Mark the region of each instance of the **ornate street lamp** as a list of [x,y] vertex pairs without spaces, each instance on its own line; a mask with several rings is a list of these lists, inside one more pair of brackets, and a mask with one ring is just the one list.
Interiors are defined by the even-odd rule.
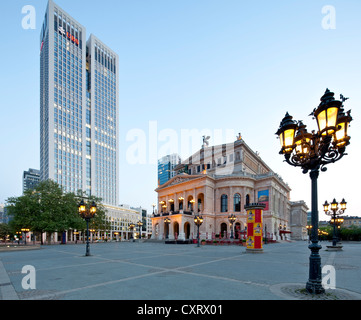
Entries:
[[234,238],[233,233],[233,225],[236,220],[236,217],[233,213],[232,215],[228,217],[229,223],[230,221],[231,231],[231,239],[233,239]]
[[283,154],[287,163],[293,166],[302,167],[304,175],[310,171],[311,184],[312,188],[312,210],[311,214],[312,234],[312,244],[308,247],[311,251],[309,270],[309,279],[305,288],[311,293],[324,293],[324,288],[322,287],[321,272],[321,259],[319,253],[321,247],[318,242],[318,211],[317,188],[317,181],[320,169],[323,172],[327,170],[326,165],[333,163],[341,159],[345,154],[346,146],[350,143],[347,129],[352,119],[349,110],[345,115],[343,107],[343,102],[348,100],[341,95],[341,101],[334,99],[334,94],[327,89],[325,93],[321,98],[321,102],[317,108],[315,108],[311,114],[317,120],[318,130],[317,132],[308,133],[304,124],[300,121],[296,122],[287,112],[276,134],[280,137],[281,147],[280,154]]
[[347,203],[343,198],[340,204],[342,208],[339,208],[339,203],[338,203],[335,198],[331,204],[331,210],[329,210],[330,205],[326,200],[323,206],[325,214],[331,216],[331,220],[330,222],[333,226],[333,241],[332,246],[336,248],[337,241],[336,230],[336,226],[340,226],[341,224],[341,219],[337,218],[345,212]]
[[196,216],[194,219],[194,221],[197,226],[197,247],[201,246],[200,245],[200,238],[199,229],[203,222],[203,217],[201,216]]
[[96,213],[97,209],[95,202],[93,201],[89,208],[88,209],[83,200],[82,199],[78,206],[78,211],[81,217],[86,220],[87,227],[87,231],[86,250],[86,256],[90,256],[89,239],[89,221],[93,218]]
[[143,224],[141,220],[140,219],[137,223],[137,224],[139,228],[139,243],[141,240],[141,232],[142,230],[141,229]]
[[169,239],[169,226],[171,222],[171,221],[168,217],[164,219],[164,223],[167,227],[167,230],[166,239]]
[[307,232],[308,236],[308,242],[310,242],[310,236],[312,228],[312,225],[306,225]]

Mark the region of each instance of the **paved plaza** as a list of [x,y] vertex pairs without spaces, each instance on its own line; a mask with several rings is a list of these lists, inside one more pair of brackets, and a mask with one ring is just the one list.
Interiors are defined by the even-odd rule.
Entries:
[[[307,242],[288,242],[268,244],[264,246],[264,253],[246,253],[246,248],[234,245],[223,246],[207,245],[199,247],[193,244],[188,245],[145,242],[118,242],[114,243],[91,243],[91,256],[85,257],[85,244],[75,244],[43,246],[38,250],[0,251],[0,300],[13,300],[278,300],[311,299],[310,295],[300,293],[307,283],[310,251]],[[361,299],[361,243],[344,243],[342,252],[330,252],[325,250],[328,243],[324,242],[321,252],[322,266],[331,265],[336,272],[336,290],[329,289],[322,299]],[[23,279],[32,273],[22,272],[24,266],[32,266],[35,271],[35,288],[24,290]]]

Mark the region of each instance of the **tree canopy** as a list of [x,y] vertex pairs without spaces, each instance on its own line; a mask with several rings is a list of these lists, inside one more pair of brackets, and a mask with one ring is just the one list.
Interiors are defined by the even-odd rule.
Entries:
[[72,193],[65,193],[62,187],[52,180],[47,180],[42,182],[34,189],[25,191],[23,195],[18,197],[12,197],[7,199],[9,213],[12,217],[10,225],[14,232],[19,231],[23,228],[28,228],[32,231],[42,233],[46,232],[50,234],[56,232],[63,232],[70,229],[85,230],[86,226],[84,221],[78,213],[78,206],[80,199],[84,199],[90,203],[94,200],[97,206],[97,211],[95,216],[92,220],[92,228],[107,231],[110,227],[105,218],[105,210],[100,198],[92,196],[88,197],[84,192],[80,191],[76,194]]

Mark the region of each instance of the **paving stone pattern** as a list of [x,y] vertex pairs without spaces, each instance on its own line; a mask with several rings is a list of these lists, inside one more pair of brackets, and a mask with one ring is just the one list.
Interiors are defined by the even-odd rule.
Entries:
[[[344,300],[361,299],[361,243],[344,243],[342,252],[327,252],[325,243],[321,251],[322,265],[333,265],[336,271],[336,290],[327,290],[326,294],[315,296],[307,294],[304,289],[308,278],[308,263],[310,252],[307,242],[285,242],[265,245],[263,254],[246,253],[246,249],[241,246],[220,246],[206,245],[199,247],[193,244],[182,245],[146,242],[120,242],[116,243],[91,243],[91,257],[85,257],[85,244],[76,244],[42,246],[37,250],[0,252],[0,299],[18,300],[316,300]],[[20,272],[25,265],[32,265],[36,271],[36,290],[25,290],[21,285],[24,275]]]

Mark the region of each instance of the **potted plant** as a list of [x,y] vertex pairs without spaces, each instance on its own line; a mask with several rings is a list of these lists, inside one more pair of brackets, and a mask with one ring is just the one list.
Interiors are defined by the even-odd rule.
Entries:
[[202,239],[201,242],[202,245],[205,245],[206,241],[205,239]]

